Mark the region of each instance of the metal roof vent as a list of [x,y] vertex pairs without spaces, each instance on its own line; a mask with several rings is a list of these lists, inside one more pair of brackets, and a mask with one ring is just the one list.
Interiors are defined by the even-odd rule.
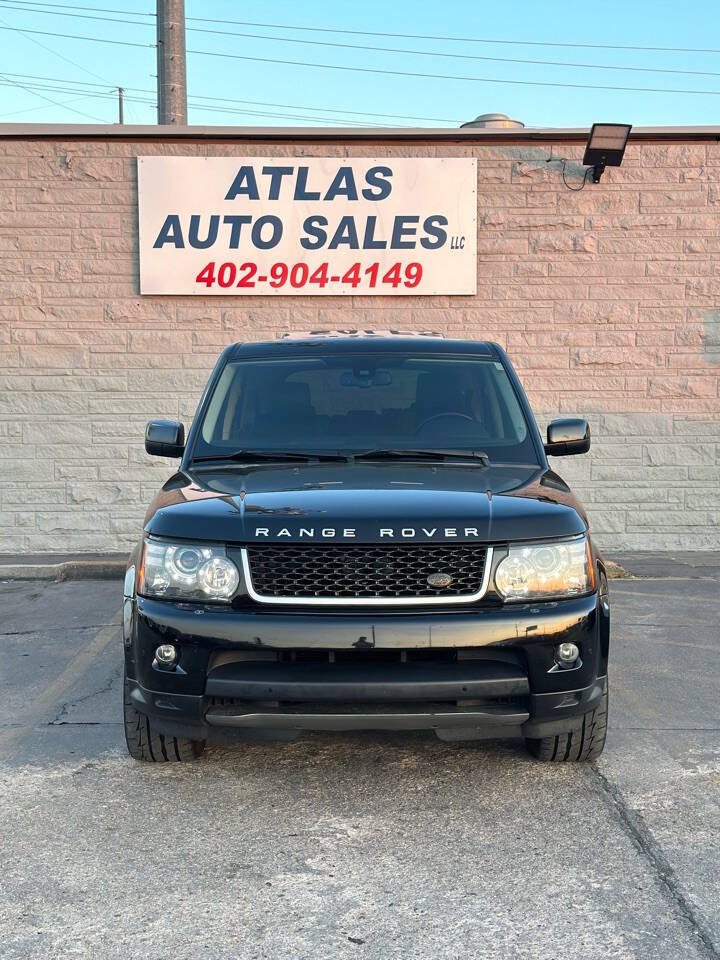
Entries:
[[474,119],[461,125],[462,128],[524,128],[524,123],[520,121],[512,119],[501,113],[488,113],[480,115]]

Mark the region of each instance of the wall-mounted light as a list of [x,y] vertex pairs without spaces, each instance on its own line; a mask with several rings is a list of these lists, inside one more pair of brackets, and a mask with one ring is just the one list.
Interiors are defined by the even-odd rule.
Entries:
[[587,141],[583,164],[592,168],[591,175],[593,183],[599,183],[601,176],[607,166],[621,166],[631,126],[627,124],[612,124],[594,123]]

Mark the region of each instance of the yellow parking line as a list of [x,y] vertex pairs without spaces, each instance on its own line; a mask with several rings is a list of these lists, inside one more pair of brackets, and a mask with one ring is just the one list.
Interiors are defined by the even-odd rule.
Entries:
[[23,734],[28,727],[33,725],[46,716],[48,709],[58,703],[66,692],[73,686],[112,639],[116,637],[121,628],[122,609],[112,619],[118,618],[118,622],[107,624],[92,637],[89,643],[74,656],[59,676],[32,701],[20,719],[18,725],[0,732],[0,747],[5,748]]

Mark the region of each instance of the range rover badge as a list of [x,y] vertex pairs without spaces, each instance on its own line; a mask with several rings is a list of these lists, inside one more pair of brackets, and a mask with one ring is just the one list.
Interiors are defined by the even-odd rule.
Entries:
[[427,582],[431,587],[440,588],[444,588],[450,586],[453,581],[453,577],[446,573],[435,573],[427,576]]

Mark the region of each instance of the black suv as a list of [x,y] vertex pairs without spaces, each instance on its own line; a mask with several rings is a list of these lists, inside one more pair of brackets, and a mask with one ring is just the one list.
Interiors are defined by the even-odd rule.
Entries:
[[151,420],[144,439],[148,454],[181,458],[180,467],[159,491],[146,516],[143,535],[129,562],[124,586],[125,734],[131,756],[148,762],[197,758],[207,741],[230,737],[291,739],[306,730],[431,729],[444,740],[524,736],[533,755],[550,761],[591,760],[602,752],[606,733],[609,614],[606,569],[589,536],[586,516],[564,481],[549,468],[546,455],[580,454],[590,449],[589,429],[584,419],[553,420],[543,444],[524,393],[504,351],[497,344],[401,336],[311,336],[301,339],[231,345],[221,354],[201,401],[186,443],[181,423]]

